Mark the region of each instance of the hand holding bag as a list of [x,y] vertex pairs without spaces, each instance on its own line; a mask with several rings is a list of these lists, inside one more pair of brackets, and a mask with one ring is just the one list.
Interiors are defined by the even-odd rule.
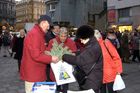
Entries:
[[125,85],[123,80],[120,74],[117,74],[113,85],[113,90],[116,91],[121,90],[125,88]]

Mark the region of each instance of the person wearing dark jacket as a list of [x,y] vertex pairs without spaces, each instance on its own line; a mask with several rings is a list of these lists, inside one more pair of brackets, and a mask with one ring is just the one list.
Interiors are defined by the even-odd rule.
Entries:
[[83,43],[85,46],[83,50],[80,54],[76,56],[65,54],[63,55],[62,59],[70,64],[76,65],[78,66],[87,74],[93,65],[94,63],[95,65],[93,69],[89,75],[88,75],[86,80],[84,84],[82,85],[83,86],[79,85],[82,90],[85,90],[92,89],[96,92],[94,93],[99,93],[100,88],[101,88],[103,77],[103,61],[101,48],[98,42],[94,36],[93,37],[94,33],[94,32],[92,28],[91,27],[87,25],[84,25],[79,28],[78,29],[76,35],[76,37],[80,39],[81,43]]
[[25,32],[24,29],[20,29],[19,33],[20,31],[20,36],[18,38],[17,36],[13,45],[14,52],[16,53],[14,57],[14,59],[17,59],[18,61],[18,71],[20,71],[20,67],[21,61],[23,50],[23,44],[25,36]]
[[59,34],[60,30],[60,26],[57,24],[54,25],[50,27],[50,31],[48,33],[47,32],[45,37],[47,45],[48,45],[49,41],[54,38]]

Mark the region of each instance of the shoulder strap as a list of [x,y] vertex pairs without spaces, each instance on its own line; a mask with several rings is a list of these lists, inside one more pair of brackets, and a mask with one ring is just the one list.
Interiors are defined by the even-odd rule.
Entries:
[[105,42],[106,41],[103,42],[105,47],[106,47],[106,49],[111,57],[113,60],[113,58],[110,52],[109,51],[109,50],[106,45]]
[[101,56],[101,53],[100,56],[98,58],[97,62],[94,63],[90,69],[90,70],[86,75],[88,76],[92,71],[99,60]]

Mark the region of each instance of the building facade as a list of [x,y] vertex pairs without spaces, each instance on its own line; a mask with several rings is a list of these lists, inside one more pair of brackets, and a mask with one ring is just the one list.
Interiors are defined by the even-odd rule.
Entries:
[[46,7],[47,7],[46,9],[47,15],[50,15],[54,23],[56,22],[57,24],[57,22],[61,24],[72,25],[70,26],[78,27],[84,24],[89,24],[96,28],[98,28],[105,29],[106,19],[104,12],[103,14],[104,10],[104,2],[106,1],[102,0],[46,0]]
[[118,27],[119,31],[126,31],[124,30],[132,31],[140,25],[140,0],[108,0],[108,24],[111,26],[115,25],[115,27]]
[[23,28],[26,22],[27,23],[35,23],[40,16],[41,15],[46,14],[46,8],[44,0],[23,0],[16,3],[16,27],[19,28]]
[[15,13],[16,15],[15,10],[16,3],[15,5],[15,0],[0,0],[0,25],[14,25],[15,23]]

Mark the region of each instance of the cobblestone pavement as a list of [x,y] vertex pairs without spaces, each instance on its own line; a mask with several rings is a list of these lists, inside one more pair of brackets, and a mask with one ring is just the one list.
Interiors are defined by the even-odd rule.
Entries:
[[2,57],[2,55],[0,55],[0,93],[25,93],[24,90],[24,85],[23,81],[22,81],[19,79],[19,75],[17,67],[17,63],[16,60],[12,59],[14,58],[8,57]]
[[[16,60],[15,60],[9,56],[7,57],[3,57],[3,55],[0,51],[0,93],[25,93],[24,88],[24,82],[19,79],[19,75],[18,71],[17,64]],[[133,63],[125,63],[123,64],[124,72],[123,78],[125,82],[126,86],[126,90],[125,88],[124,90],[119,92],[120,93],[140,93],[140,63],[136,62],[138,63],[131,62]],[[73,83],[69,85],[69,89],[72,90],[77,90],[78,88],[78,87],[77,83]]]

